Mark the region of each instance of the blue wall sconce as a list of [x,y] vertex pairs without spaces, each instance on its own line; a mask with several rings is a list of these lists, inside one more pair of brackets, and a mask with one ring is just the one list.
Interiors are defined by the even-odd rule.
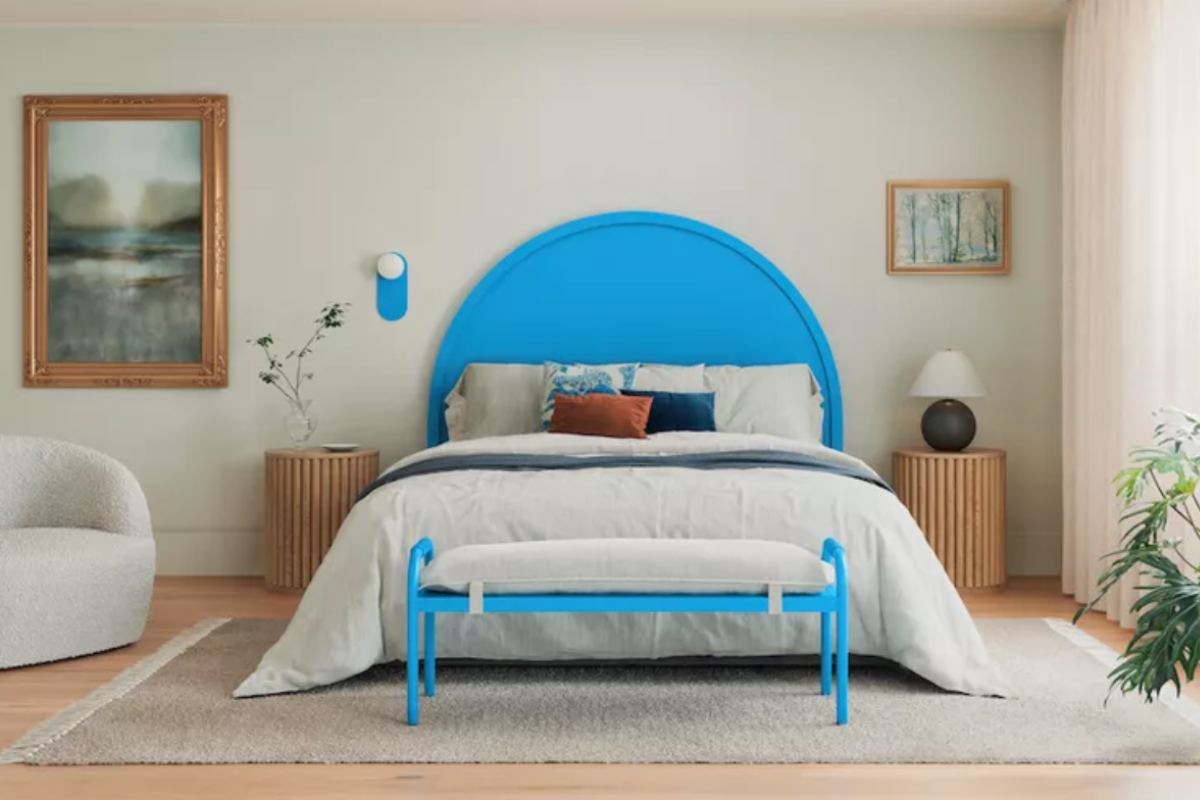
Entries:
[[377,309],[380,316],[389,321],[396,321],[405,316],[408,308],[408,267],[406,259],[400,254],[395,252],[389,252],[380,256],[376,261],[377,277]]

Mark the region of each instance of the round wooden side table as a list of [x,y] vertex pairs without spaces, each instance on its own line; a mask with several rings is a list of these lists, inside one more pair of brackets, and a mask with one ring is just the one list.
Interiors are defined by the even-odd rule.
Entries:
[[1002,449],[975,449],[959,452],[943,452],[919,448],[895,450],[893,457],[893,489],[915,519],[955,586],[961,589],[1000,589],[1006,584],[1005,520],[1006,454]]
[[329,452],[322,449],[280,449],[266,452],[265,497],[264,578],[267,589],[282,591],[303,591],[320,564],[359,493],[379,475],[379,452],[371,448],[339,453]]

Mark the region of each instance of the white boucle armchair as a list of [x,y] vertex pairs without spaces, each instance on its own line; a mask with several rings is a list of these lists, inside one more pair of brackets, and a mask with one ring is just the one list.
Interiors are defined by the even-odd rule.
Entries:
[[155,567],[155,547],[145,497],[136,479],[122,464],[98,452],[67,443],[45,439],[0,435],[0,670],[89,654],[133,643],[141,637],[148,613]]

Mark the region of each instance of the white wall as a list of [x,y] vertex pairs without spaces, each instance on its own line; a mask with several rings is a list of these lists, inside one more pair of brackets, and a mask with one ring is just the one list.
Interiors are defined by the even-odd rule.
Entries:
[[[980,444],[1008,448],[1010,561],[1013,572],[1057,572],[1060,528],[1059,105],[1061,33],[1057,31],[732,31],[488,29],[0,29],[0,332],[0,430],[66,438],[108,451],[130,466],[146,487],[159,537],[162,572],[253,572],[257,567],[263,449],[284,444],[282,400],[256,380],[258,357],[243,340],[265,332],[295,340],[325,301],[342,298],[355,304],[349,326],[326,340],[314,361],[319,440],[360,441],[383,448],[385,463],[422,446],[428,376],[441,334],[468,288],[507,250],[543,229],[581,215],[630,207],[675,212],[707,221],[746,240],[774,261],[805,294],[826,328],[842,374],[849,449],[889,474],[891,448],[916,442],[922,403],[904,396],[923,360],[937,347],[958,346],[970,355],[993,394],[976,403]],[[231,388],[222,391],[34,390],[20,387],[20,95],[27,93],[131,93],[220,92],[230,95],[230,286]],[[1009,178],[1013,183],[1014,268],[1011,277],[888,277],[885,273],[885,180],[936,178]],[[411,310],[404,322],[388,324],[375,317],[370,266],[377,252],[401,249],[411,262]]]

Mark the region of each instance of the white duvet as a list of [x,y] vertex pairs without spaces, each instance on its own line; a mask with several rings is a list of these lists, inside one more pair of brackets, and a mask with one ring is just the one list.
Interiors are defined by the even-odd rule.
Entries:
[[[852,653],[887,657],[946,690],[981,695],[1012,695],[1010,685],[994,666],[967,611],[911,516],[893,494],[857,479],[792,469],[702,470],[676,468],[607,469],[531,472],[453,472],[406,478],[378,489],[355,506],[306,592],[288,629],[234,693],[240,697],[295,691],[330,684],[404,656],[406,569],[409,549],[420,537],[430,537],[438,550],[469,543],[608,537],[756,538],[790,542],[818,552],[825,537],[835,536],[846,549],[850,589],[850,644]],[[653,658],[702,655],[751,656],[819,653],[818,615],[648,614],[591,614],[447,615],[439,617],[438,656],[501,659]],[[639,441],[540,433],[450,443],[418,453],[392,468],[437,456],[481,453],[644,454],[767,449],[795,451],[865,468],[863,462],[828,448],[763,435],[670,433]]]

